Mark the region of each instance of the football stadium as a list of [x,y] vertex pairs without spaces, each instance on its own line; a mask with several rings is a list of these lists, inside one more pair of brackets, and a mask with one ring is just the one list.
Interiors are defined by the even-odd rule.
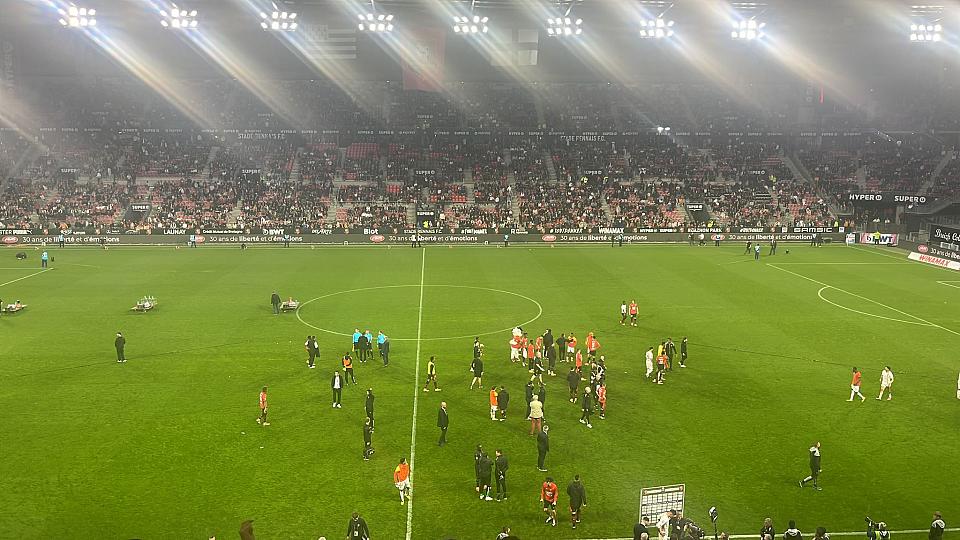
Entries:
[[919,5],[902,0],[100,0],[7,0],[0,5],[0,399],[0,539],[679,540],[941,540],[960,535],[960,2]]

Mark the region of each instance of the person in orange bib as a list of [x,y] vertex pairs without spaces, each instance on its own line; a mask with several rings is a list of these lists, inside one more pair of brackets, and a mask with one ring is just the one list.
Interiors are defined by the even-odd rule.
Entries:
[[402,458],[395,469],[393,477],[395,485],[398,489],[400,493],[400,500],[401,504],[406,503],[405,499],[410,497],[411,486],[409,477],[410,471],[409,466],[404,458]]
[[661,353],[657,358],[657,363],[656,384],[663,384],[664,378],[664,373],[667,367],[668,359],[666,355]]
[[349,353],[348,353],[343,356],[342,363],[344,371],[344,382],[346,382],[348,376],[353,384],[357,384],[354,374],[352,359]]
[[629,314],[630,318],[631,326],[636,327],[637,325],[638,311],[638,307],[637,303],[633,300],[631,300],[628,309]]
[[599,406],[599,419],[605,419],[606,393],[606,388],[605,383],[601,383],[597,389],[597,394]]
[[[583,360],[582,351],[577,350],[575,356],[575,364],[576,372],[582,374],[582,370]],[[581,380],[586,380],[586,379],[581,377]]]
[[492,386],[490,390],[489,396],[490,410],[490,416],[492,421],[497,421],[498,401],[498,395],[497,391],[496,386]]

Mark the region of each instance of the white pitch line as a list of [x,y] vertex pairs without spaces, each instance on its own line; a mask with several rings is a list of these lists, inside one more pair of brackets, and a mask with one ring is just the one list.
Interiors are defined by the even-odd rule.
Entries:
[[[829,536],[865,536],[865,530],[857,531],[829,532]],[[890,531],[891,534],[913,534],[928,533],[929,529],[911,529],[907,530]],[[757,538],[757,533],[745,534],[730,535],[729,538],[735,540]],[[605,538],[581,539],[582,540],[633,540],[633,537],[624,537],[620,538]],[[960,528],[946,528],[945,531],[950,532],[955,532],[960,531]]]
[[773,263],[767,263],[767,265],[778,270],[788,273],[814,283],[837,290],[896,312],[921,322],[925,323],[930,326],[935,327],[958,336],[960,336],[960,332],[944,327],[908,313],[879,302],[863,296],[828,284],[803,275],[780,267]]
[[882,262],[804,262],[772,263],[770,264],[783,265],[868,265],[872,266],[877,265],[908,265],[913,264],[907,261],[902,262],[892,263]]
[[847,246],[856,250],[865,252],[880,256],[882,256],[899,260],[904,260],[902,256],[898,256],[892,255],[878,251],[856,246]]
[[51,268],[47,268],[29,275],[5,282],[6,283],[0,283],[0,287],[24,280],[29,278],[52,270]]
[[849,311],[863,315],[887,320],[907,324],[912,324],[922,326],[930,326],[928,323],[924,322],[911,321],[893,318],[861,311],[838,304],[826,298],[822,295],[823,291],[834,288],[830,286],[823,286],[818,292],[818,297],[822,300],[836,307]]
[[[418,317],[417,339],[415,369],[415,377],[413,411],[411,433],[410,469],[409,476],[410,484],[413,485],[414,474],[418,402],[420,390],[419,385],[419,370],[421,351],[421,339],[424,285],[425,265],[425,248],[421,248],[422,252]],[[412,497],[407,500],[406,532],[405,536],[406,540],[410,540],[412,537],[413,504]]]
[[938,284],[944,285],[960,289],[960,285],[955,285],[955,283],[960,283],[960,281],[937,281]]

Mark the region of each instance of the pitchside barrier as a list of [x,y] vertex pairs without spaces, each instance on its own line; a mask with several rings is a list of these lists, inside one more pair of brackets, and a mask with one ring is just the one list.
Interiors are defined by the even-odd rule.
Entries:
[[[689,243],[691,233],[695,242],[699,242],[699,231],[703,230],[704,240],[711,248],[717,236],[724,243],[757,242],[768,243],[775,238],[779,242],[810,242],[817,233],[828,243],[844,241],[844,232],[833,228],[807,229],[795,228],[770,232],[754,229],[724,232],[710,232],[704,229],[690,229],[686,231],[675,229],[559,229],[545,233],[512,230],[508,232],[489,230],[461,230],[400,231],[364,230],[345,232],[341,230],[317,230],[301,234],[288,233],[233,231],[201,231],[194,234],[138,234],[116,233],[64,235],[64,245],[178,245],[185,246],[195,242],[197,246],[254,244],[289,245],[410,245],[416,235],[420,244],[467,245],[493,245],[516,244],[539,245],[586,243],[616,245],[622,236],[623,245],[655,243]],[[57,246],[59,239],[58,235],[39,232],[15,230],[0,230],[0,244],[11,246],[20,245],[40,245]]]

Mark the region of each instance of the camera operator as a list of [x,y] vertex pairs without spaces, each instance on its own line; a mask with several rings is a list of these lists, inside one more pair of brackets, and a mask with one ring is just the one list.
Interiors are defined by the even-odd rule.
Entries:
[[865,520],[867,524],[866,537],[870,540],[890,540],[890,533],[887,529],[885,522],[874,522],[870,517],[866,517]]

